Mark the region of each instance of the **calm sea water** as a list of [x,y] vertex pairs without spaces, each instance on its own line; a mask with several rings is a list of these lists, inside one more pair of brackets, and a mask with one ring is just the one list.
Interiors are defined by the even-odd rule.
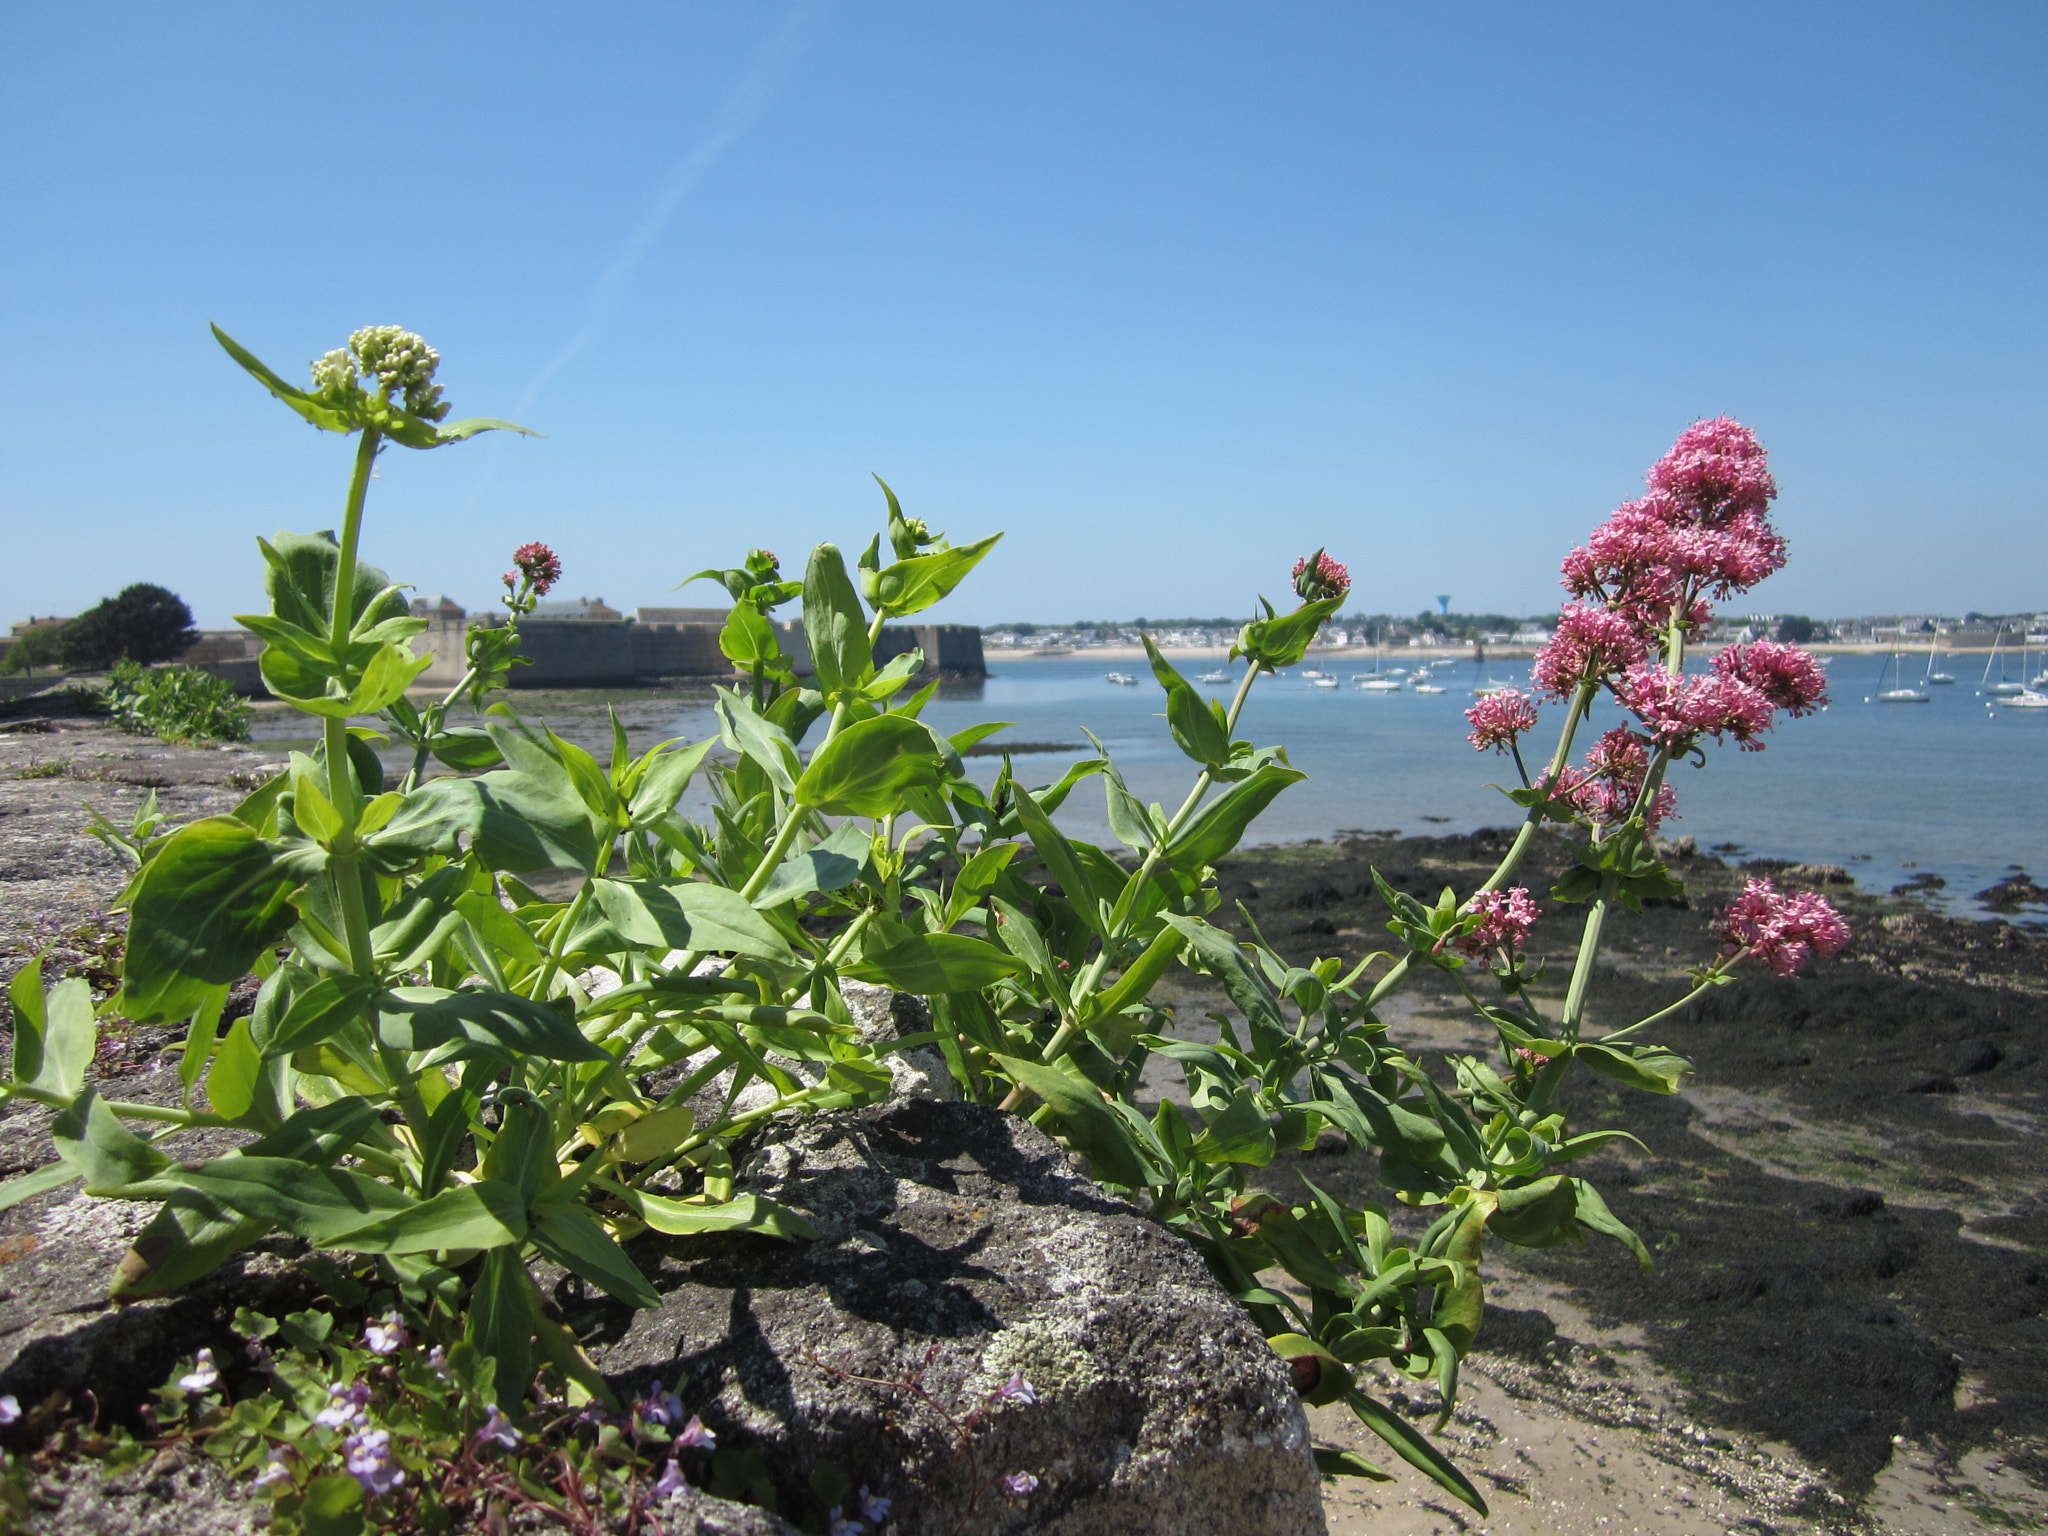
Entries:
[[[1704,850],[1842,864],[1866,887],[1882,890],[1930,876],[1946,882],[1934,899],[1959,914],[1978,911],[1971,895],[2023,868],[2048,878],[2048,822],[2040,804],[2048,744],[2048,713],[1991,708],[1978,691],[1982,662],[1956,658],[1957,685],[1930,688],[1926,705],[1873,704],[1882,658],[1844,655],[1831,663],[1831,707],[1806,719],[1781,721],[1761,753],[1711,747],[1704,769],[1681,764],[1671,772],[1680,814],[1665,835],[1692,834]],[[1512,761],[1470,748],[1463,713],[1475,681],[1526,682],[1526,663],[1448,664],[1435,669],[1445,695],[1361,693],[1349,681],[1369,663],[1335,661],[1338,689],[1318,689],[1295,672],[1256,685],[1239,730],[1258,744],[1281,744],[1308,779],[1283,793],[1254,827],[1251,842],[1288,842],[1359,829],[1423,834],[1509,824],[1520,812],[1487,783],[1515,783]],[[985,683],[952,685],[929,705],[925,718],[946,734],[987,719],[1012,722],[996,740],[1077,743],[1081,752],[1020,755],[1015,767],[1028,785],[1050,784],[1086,748],[1083,726],[1101,738],[1139,798],[1177,807],[1194,772],[1173,744],[1161,716],[1164,698],[1141,663],[997,656]],[[615,697],[637,747],[663,736],[699,737],[713,727],[708,707],[645,692]],[[610,732],[597,695],[583,701],[550,700],[543,713],[562,734],[595,745]],[[1111,843],[1099,781],[1086,781],[1057,818],[1076,834]],[[1531,758],[1546,757],[1562,713],[1545,707]],[[985,783],[998,771],[996,758],[974,758],[968,766]],[[1105,681],[1112,666],[1140,677],[1134,688]],[[1618,721],[1612,708],[1595,711],[1593,733]],[[1926,663],[1907,659],[1907,680],[1917,682]],[[1219,664],[1190,662],[1182,668],[1190,678]]]
[[[1974,911],[1970,896],[2020,868],[2048,872],[2048,818],[2040,804],[2048,753],[2048,712],[1995,709],[1977,692],[1981,664],[1957,658],[1958,684],[1926,688],[1927,704],[1871,703],[1884,659],[1842,655],[1829,668],[1831,705],[1804,720],[1782,719],[1760,753],[1710,747],[1704,768],[1681,764],[1670,773],[1680,813],[1665,835],[1693,834],[1702,848],[1845,865],[1864,886],[1881,889],[1929,875],[1945,880],[1944,905]],[[1439,666],[1434,679],[1451,690],[1442,695],[1363,693],[1351,685],[1360,663],[1326,662],[1343,686],[1318,689],[1297,674],[1260,680],[1240,721],[1240,733],[1261,744],[1280,743],[1309,779],[1285,791],[1255,826],[1253,840],[1271,842],[1328,836],[1340,829],[1396,829],[1410,833],[1465,830],[1517,821],[1520,812],[1487,783],[1515,784],[1513,761],[1471,749],[1463,716],[1475,681],[1526,682],[1526,663]],[[1108,684],[1105,664],[1079,658],[996,660],[978,699],[935,699],[926,717],[949,732],[977,719],[1013,720],[1012,739],[1080,741],[1083,724],[1100,736],[1139,797],[1177,807],[1191,772],[1159,718],[1163,696],[1141,667],[1124,663],[1139,687]],[[1078,788],[1061,820],[1106,841],[1107,825],[1100,791]],[[1562,718],[1561,706],[1542,709],[1535,754],[1546,758]],[[1017,758],[1027,783],[1053,780],[1061,759]],[[1610,706],[1594,712],[1593,733],[1620,721]],[[1916,684],[1926,663],[1907,659],[1907,679]]]

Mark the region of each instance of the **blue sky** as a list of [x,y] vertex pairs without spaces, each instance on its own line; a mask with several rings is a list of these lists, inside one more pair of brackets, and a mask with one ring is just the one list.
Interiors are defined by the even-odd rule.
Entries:
[[995,556],[936,616],[964,621],[1242,612],[1318,542],[1349,561],[1365,608],[1539,611],[1556,605],[1555,564],[1691,418],[1726,411],[1755,426],[1773,452],[1794,561],[1745,608],[1815,612],[2048,608],[2048,234],[2043,185],[2048,9],[1950,3],[1919,5],[1205,5],[13,6],[0,13],[0,403],[3,619],[78,608],[134,579],[164,582],[214,625],[257,601],[256,533],[337,521],[349,445],[299,425],[228,364],[205,332],[214,319],[289,376],[361,323],[403,323],[437,345],[456,414],[516,415],[548,437],[387,455],[371,503],[365,551],[403,580],[485,604],[514,543],[542,537],[563,553],[566,591],[634,607],[750,545],[864,544],[881,507],[870,470],[956,538],[1008,530]]

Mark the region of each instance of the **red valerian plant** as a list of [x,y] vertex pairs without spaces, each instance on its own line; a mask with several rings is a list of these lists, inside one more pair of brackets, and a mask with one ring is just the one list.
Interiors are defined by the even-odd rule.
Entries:
[[[0,1188],[0,1204],[71,1185],[157,1207],[115,1283],[124,1298],[169,1293],[275,1233],[305,1241],[367,1298],[359,1350],[300,1313],[259,1328],[346,1370],[261,1387],[230,1405],[233,1375],[198,1357],[173,1390],[285,1523],[320,1508],[394,1532],[429,1498],[450,1509],[482,1489],[572,1529],[595,1528],[743,1453],[711,1372],[626,1406],[583,1353],[558,1301],[565,1277],[630,1309],[661,1301],[623,1242],[650,1232],[684,1249],[711,1231],[803,1243],[817,1235],[804,1212],[741,1184],[753,1136],[772,1118],[879,1105],[894,1092],[888,1055],[920,1040],[942,1051],[960,1098],[1028,1113],[1112,1190],[1188,1241],[1264,1334],[1308,1403],[1344,1403],[1393,1453],[1484,1513],[1478,1489],[1375,1390],[1379,1372],[1434,1383],[1448,1412],[1485,1312],[1485,1240],[1543,1247],[1596,1231],[1650,1258],[1577,1161],[1623,1133],[1569,1128],[1559,1089],[1577,1066],[1647,1092],[1674,1092],[1688,1062],[1638,1036],[1751,956],[1783,972],[1840,947],[1845,931],[1819,900],[1752,889],[1722,923],[1728,951],[1671,1007],[1615,1030],[1587,1010],[1606,915],[1680,892],[1649,835],[1670,808],[1669,763],[1825,699],[1803,653],[1752,647],[1696,680],[1684,653],[1716,601],[1783,564],[1763,449],[1733,421],[1689,428],[1634,501],[1565,562],[1572,603],[1535,673],[1566,709],[1556,751],[1533,777],[1520,759],[1535,705],[1520,697],[1474,709],[1473,744],[1514,754],[1525,822],[1479,889],[1426,904],[1380,881],[1396,944],[1353,965],[1240,941],[1219,923],[1216,872],[1274,798],[1305,778],[1280,747],[1237,736],[1257,681],[1297,664],[1349,592],[1347,569],[1320,549],[1293,566],[1297,606],[1244,625],[1230,654],[1248,663],[1229,703],[1205,697],[1147,642],[1169,734],[1194,771],[1179,807],[1139,802],[1105,748],[1034,788],[1008,762],[985,784],[961,760],[995,725],[943,736],[922,720],[921,654],[882,655],[883,630],[941,602],[995,547],[999,534],[955,546],[885,493],[886,524],[853,560],[821,543],[791,581],[767,549],[706,571],[733,599],[720,641],[739,685],[716,690],[717,737],[632,752],[619,722],[607,760],[486,698],[517,661],[518,621],[562,572],[544,544],[516,550],[505,623],[470,630],[463,683],[423,711],[407,699],[427,621],[359,550],[376,457],[388,445],[433,449],[507,423],[447,422],[432,348],[392,327],[360,331],[299,390],[222,335],[232,357],[301,419],[359,439],[339,536],[280,534],[262,542],[271,612],[251,616],[271,692],[318,722],[319,743],[229,813],[173,827],[151,808],[117,841],[136,866],[117,1012],[184,1029],[177,1105],[109,1100],[86,1077],[98,1031],[86,981],[43,987],[40,959],[14,978],[12,1073],[0,1096],[48,1107],[59,1161]],[[789,1481],[775,1495],[805,1523],[965,1529],[980,1493],[879,1481]],[[1586,907],[1577,960],[1561,1005],[1538,999],[1523,957],[1539,907],[1514,875],[1546,821],[1570,826],[1579,854],[1545,905]],[[1407,1053],[1376,1010],[1415,973],[1448,974],[1498,1038],[1499,1051],[1442,1058]],[[1413,1223],[1301,1180],[1294,1201],[1252,1189],[1250,1173],[1333,1133],[1364,1154]],[[847,980],[925,997],[931,1030],[907,1042],[864,1035],[846,1004]],[[1212,1038],[1192,1039],[1156,994],[1175,965],[1208,975],[1230,1000]],[[1009,1412],[1068,1413],[1063,1385],[1026,1379],[991,1342],[987,1401]],[[1092,777],[1121,850],[1069,837],[1052,815]],[[1047,1465],[1010,1471],[1002,1492],[1059,1506],[1076,1471]],[[1632,714],[1574,765],[1573,737],[1603,688]],[[394,784],[353,719],[371,715],[414,751]],[[632,1467],[661,1450],[621,1489],[583,1469],[630,1428]],[[770,612],[801,597],[809,672],[799,674]],[[1389,1476],[1354,1451],[1320,1448],[1324,1472]],[[226,1020],[229,988],[250,972],[263,982],[251,1014]],[[1155,1059],[1184,1073],[1186,1095],[1152,1104]],[[548,1428],[524,1411],[544,1376],[563,1399]],[[611,1415],[612,1440],[562,1441],[587,1414]],[[460,1414],[436,1409],[443,1368],[463,1377]],[[957,1383],[935,1407],[961,1424],[977,1409]],[[683,795],[702,775],[710,815],[691,820]]]

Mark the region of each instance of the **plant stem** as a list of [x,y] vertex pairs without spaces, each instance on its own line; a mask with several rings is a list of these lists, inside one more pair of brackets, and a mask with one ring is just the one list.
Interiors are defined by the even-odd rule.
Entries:
[[[1579,723],[1586,717],[1598,685],[1589,679],[1582,681],[1572,699],[1567,717],[1543,783],[1554,787],[1568,759]],[[1501,888],[1524,858],[1544,818],[1544,806],[1530,807],[1513,843],[1497,868],[1479,888],[1475,895]]]
[[[1080,1006],[1095,992],[1114,957],[1118,942],[1129,927],[1128,913],[1115,926],[1071,992],[1071,1006],[1040,1056],[1047,1064],[1057,1059],[1078,1031]],[[1183,803],[1151,847],[1126,889],[1126,897],[1134,905],[1174,838],[1200,804],[1214,781],[1212,769],[1204,767]],[[1225,723],[1226,736],[1232,735],[1260,670],[1257,665],[1249,666],[1228,710]],[[1014,1087],[1001,1106],[1012,1110],[1025,1100],[1025,1091]]]
[[1664,1020],[1686,1009],[1703,993],[1716,986],[1716,979],[1750,952],[1747,946],[1732,954],[1723,957],[1706,977],[1699,980],[1691,990],[1672,1003],[1635,1023],[1599,1037],[1598,1043],[1604,1044],[1627,1036]]
[[[356,836],[361,800],[348,749],[349,737],[346,718],[329,716],[322,721],[329,796],[343,823],[330,848],[328,873],[354,974],[374,982],[377,974],[367,913],[364,903]],[[355,621],[353,606],[357,554],[368,484],[380,443],[380,434],[368,427],[362,432],[347,501],[335,573],[329,641],[338,653],[347,643]],[[429,1118],[403,1053],[378,1041],[378,1056],[415,1139],[423,1139]]]
[[529,995],[537,1001],[545,1001],[553,981],[558,973],[569,936],[589,903],[592,889],[592,877],[587,877],[575,894],[568,908],[562,915],[552,936],[548,952]]

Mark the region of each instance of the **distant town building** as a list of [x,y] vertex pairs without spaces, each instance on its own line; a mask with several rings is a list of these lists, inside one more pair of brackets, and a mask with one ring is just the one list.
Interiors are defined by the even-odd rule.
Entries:
[[722,627],[726,622],[729,610],[717,608],[651,607],[643,606],[636,609],[636,619],[640,624],[667,626],[690,624],[710,624]]
[[417,595],[410,603],[410,611],[413,616],[444,623],[458,622],[467,617],[467,611],[463,606],[444,594]]
[[544,600],[538,603],[530,616],[531,620],[542,621],[616,621],[624,617],[619,611],[607,605],[601,597],[593,598],[578,597],[573,599]]

